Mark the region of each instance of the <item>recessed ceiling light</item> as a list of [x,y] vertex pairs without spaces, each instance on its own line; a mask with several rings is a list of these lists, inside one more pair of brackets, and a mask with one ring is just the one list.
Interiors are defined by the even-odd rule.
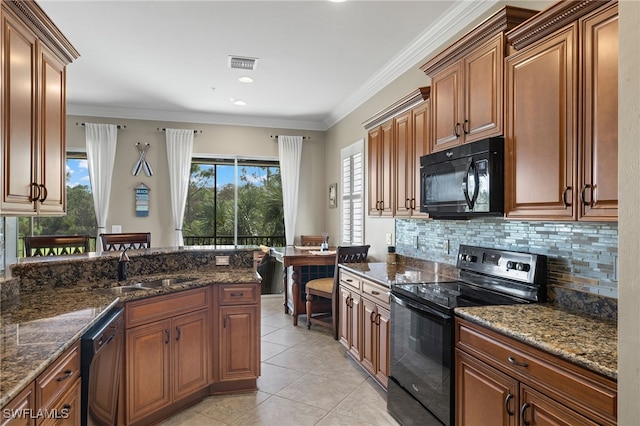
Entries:
[[243,83],[252,83],[254,81],[253,78],[252,78],[248,76],[243,76],[238,79],[238,80]]
[[341,3],[347,1],[345,0],[329,0],[330,2],[337,3]]
[[245,106],[246,104],[247,103],[243,100],[242,99],[230,98],[230,101],[236,105],[241,106]]

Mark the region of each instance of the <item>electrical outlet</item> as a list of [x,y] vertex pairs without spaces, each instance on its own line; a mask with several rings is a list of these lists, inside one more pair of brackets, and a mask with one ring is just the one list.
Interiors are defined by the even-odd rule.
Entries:
[[443,251],[445,254],[449,254],[449,240],[447,239],[445,239],[443,243]]
[[386,233],[386,244],[388,245],[392,245],[392,233]]
[[230,264],[230,257],[228,256],[215,256],[215,262],[216,266],[229,266]]

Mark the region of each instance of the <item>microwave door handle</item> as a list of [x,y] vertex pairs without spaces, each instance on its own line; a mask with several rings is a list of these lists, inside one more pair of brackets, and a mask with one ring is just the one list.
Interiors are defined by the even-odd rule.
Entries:
[[480,188],[479,175],[478,169],[475,165],[475,162],[472,162],[471,167],[473,168],[475,183],[474,192],[472,200],[472,206],[474,206],[476,201],[477,201],[479,194],[479,186]]
[[468,165],[466,173],[464,173],[463,179],[463,183],[462,187],[464,196],[467,204],[469,208],[469,210],[473,210],[473,207],[475,200],[469,197],[469,186],[468,177],[470,174],[472,169],[474,169],[473,162],[470,158]]

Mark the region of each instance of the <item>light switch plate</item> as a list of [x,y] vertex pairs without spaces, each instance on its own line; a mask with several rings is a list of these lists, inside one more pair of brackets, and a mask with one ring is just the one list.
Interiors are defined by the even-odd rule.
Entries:
[[216,266],[229,266],[230,264],[230,257],[228,256],[215,256],[215,260]]
[[387,245],[391,245],[392,243],[392,233],[386,233],[386,243]]

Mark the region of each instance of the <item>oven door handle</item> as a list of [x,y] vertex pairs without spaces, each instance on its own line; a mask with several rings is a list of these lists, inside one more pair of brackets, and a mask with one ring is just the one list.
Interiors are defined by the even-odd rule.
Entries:
[[453,316],[440,312],[428,306],[419,303],[412,300],[399,297],[392,293],[390,296],[392,302],[394,302],[401,306],[405,307],[412,310],[417,311],[433,319],[438,320],[443,323],[450,322]]

